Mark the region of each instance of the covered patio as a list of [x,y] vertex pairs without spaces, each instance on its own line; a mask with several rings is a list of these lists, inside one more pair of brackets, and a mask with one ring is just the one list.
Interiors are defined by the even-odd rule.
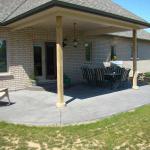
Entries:
[[145,105],[150,103],[150,85],[141,86],[139,91],[129,88],[118,91],[106,89],[100,89],[96,87],[92,87],[82,84],[70,88],[65,90],[64,99],[68,106],[63,109],[57,109],[56,106],[57,93],[55,91],[51,92],[47,91],[40,87],[34,87],[19,91],[10,93],[10,97],[12,104],[8,107],[7,98],[0,102],[0,121],[5,121],[11,123],[30,125],[40,126],[53,125],[67,125],[74,124],[85,123],[98,120],[103,118],[123,112],[130,111],[132,112],[135,108]]
[[[145,28],[145,25],[135,23],[137,22],[121,20],[117,18],[112,18],[105,16],[97,15],[93,13],[86,12],[64,8],[56,7],[49,9],[33,15],[24,18],[8,25],[12,30],[12,32],[21,30],[26,29],[32,29],[31,32],[32,36],[34,34],[33,30],[44,30],[50,33],[50,37],[54,31],[54,37],[52,37],[54,42],[56,42],[57,60],[57,98],[56,94],[41,92],[35,92],[27,91],[36,96],[40,97],[40,103],[36,100],[38,106],[45,105],[47,109],[44,108],[44,115],[51,116],[46,111],[51,110],[55,111],[50,113],[59,115],[54,117],[57,125],[60,120],[60,112],[63,111],[64,114],[66,110],[60,110],[55,109],[55,102],[57,107],[61,108],[65,106],[65,102],[67,98],[66,95],[64,98],[64,87],[63,82],[64,69],[64,65],[63,57],[64,59],[63,43],[64,37],[66,37],[68,30],[71,37],[72,24],[77,23],[79,27],[79,36],[81,41],[86,41],[92,36],[102,35],[108,33],[131,30],[133,31],[133,43],[132,41],[133,47],[133,89],[140,89],[137,85],[137,62],[136,58],[137,54],[137,30],[140,29]],[[82,105],[81,102],[79,108],[76,108],[76,106],[73,106],[75,109],[71,109],[71,105],[67,108],[67,115],[70,115],[69,110],[73,111],[76,109],[78,113],[81,114],[80,109]],[[136,94],[140,94],[141,90],[137,92],[131,89],[126,91]],[[107,96],[105,95],[103,96],[109,97],[109,95],[115,100],[115,95],[109,94]],[[28,103],[30,104],[29,100],[35,103],[33,96],[31,100],[28,96]],[[119,91],[116,95],[119,95],[118,100],[122,97]],[[98,99],[96,97],[96,104],[99,98],[101,101],[101,94]],[[18,94],[22,94],[22,91],[15,93]],[[82,106],[82,108],[85,112],[86,108],[86,105],[84,105],[85,111]],[[81,92],[77,90],[79,93],[75,95],[80,95]],[[24,103],[24,101],[22,100],[18,103]],[[34,104],[30,105],[35,109]],[[43,93],[45,93],[44,97],[41,97]],[[26,99],[25,94],[22,99]],[[94,103],[94,98],[90,102]],[[47,100],[49,100],[49,104],[52,103],[49,106]],[[42,116],[42,111],[40,108],[40,112]],[[92,93],[91,88],[89,93]],[[33,110],[30,112],[32,115]],[[127,98],[125,103],[127,104]],[[100,107],[96,108],[100,110]],[[91,109],[95,111],[95,108]],[[25,117],[29,117],[29,114]],[[41,120],[38,117],[37,120]],[[65,120],[64,123],[68,123]],[[41,101],[43,104],[40,105]],[[80,121],[79,117],[77,120]],[[45,102],[42,102],[43,99]],[[85,117],[83,116],[82,120]],[[99,92],[96,94],[100,94]],[[27,119],[23,119],[24,121]],[[43,122],[42,120],[39,122]],[[113,112],[109,113],[112,114]],[[83,60],[84,63],[84,57]],[[88,90],[90,89],[85,89]],[[26,121],[29,122],[31,121]],[[76,105],[76,101],[75,104]]]

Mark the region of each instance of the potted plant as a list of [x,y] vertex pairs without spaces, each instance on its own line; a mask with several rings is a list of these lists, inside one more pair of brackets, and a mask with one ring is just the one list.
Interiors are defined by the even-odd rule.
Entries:
[[67,88],[71,86],[71,78],[69,78],[65,73],[64,76],[64,87]]
[[30,77],[30,80],[32,84],[32,86],[36,86],[37,85],[37,81],[35,75],[33,73]]
[[114,46],[111,46],[111,61],[116,61],[117,59],[116,50]]

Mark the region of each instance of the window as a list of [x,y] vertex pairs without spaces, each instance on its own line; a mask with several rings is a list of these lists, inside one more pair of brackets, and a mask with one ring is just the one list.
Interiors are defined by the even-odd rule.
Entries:
[[85,43],[85,58],[86,62],[91,62],[92,60],[92,42],[87,42],[89,43]]
[[116,50],[115,46],[111,46],[111,61],[113,61],[117,60],[117,57]]
[[6,41],[4,40],[0,40],[0,73],[7,72],[7,58],[6,45]]
[[42,48],[39,46],[34,46],[34,72],[35,76],[42,76]]

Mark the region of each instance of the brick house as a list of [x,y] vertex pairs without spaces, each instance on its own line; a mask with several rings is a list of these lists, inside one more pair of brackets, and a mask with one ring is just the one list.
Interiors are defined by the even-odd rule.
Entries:
[[150,64],[150,34],[142,29],[150,27],[150,24],[139,17],[118,5],[111,0],[41,0],[0,0],[0,87],[7,87],[11,90],[18,90],[32,85],[30,78],[36,76],[40,82],[45,82],[53,80],[57,80],[58,90],[58,106],[63,106],[63,72],[70,77],[73,83],[78,83],[82,81],[82,77],[80,67],[85,64],[96,65],[100,65],[111,60],[110,55],[111,55],[112,47],[114,47],[117,56],[117,60],[123,61],[123,66],[133,68],[133,87],[137,88],[137,71],[142,72],[150,71],[149,62]]

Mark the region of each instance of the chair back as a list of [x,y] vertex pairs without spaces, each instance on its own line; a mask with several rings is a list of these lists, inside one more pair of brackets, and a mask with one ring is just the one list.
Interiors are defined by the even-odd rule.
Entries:
[[85,80],[87,76],[86,67],[81,67],[82,73],[83,80],[84,78]]
[[104,69],[104,73],[108,74],[113,73],[114,69],[113,67],[107,67]]
[[117,73],[121,73],[122,68],[121,68],[117,66],[112,66],[110,67],[106,67],[105,69],[105,73],[109,73],[107,74],[115,72]]
[[84,79],[88,81],[88,82],[95,81],[95,74],[93,69],[91,68],[85,67],[81,67],[83,78]]
[[124,68],[118,67],[116,67],[115,72],[122,75],[122,73]]
[[96,79],[96,81],[104,81],[105,79],[104,75],[105,69],[106,68],[96,68],[95,70],[94,68]]
[[95,81],[95,77],[94,70],[92,68],[88,68],[86,69],[87,75],[87,79],[90,83],[90,81]]
[[129,78],[129,74],[131,70],[132,69],[127,69],[123,68],[122,70],[121,81],[127,81]]

